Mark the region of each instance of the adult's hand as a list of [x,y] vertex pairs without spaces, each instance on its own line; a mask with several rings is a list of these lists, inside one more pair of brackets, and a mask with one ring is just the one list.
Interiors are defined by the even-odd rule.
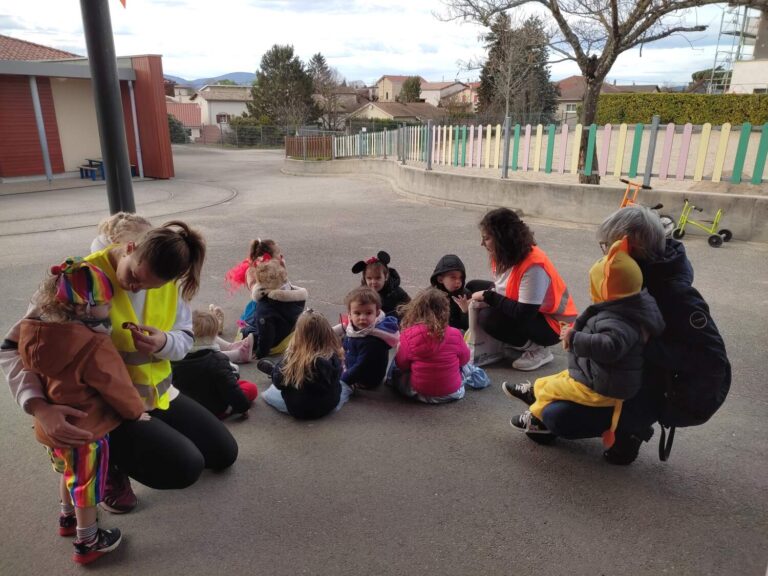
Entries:
[[477,291],[472,294],[472,300],[480,302],[484,302],[484,291],[480,290],[482,291]]
[[139,325],[137,330],[132,330],[131,333],[133,339],[134,345],[138,351],[148,354],[152,354],[159,351],[165,346],[167,339],[165,332],[154,327],[145,325]]
[[67,447],[79,446],[94,439],[92,433],[73,425],[67,421],[67,417],[85,418],[88,414],[79,410],[66,405],[51,404],[39,397],[28,401],[27,409],[37,420],[37,425],[41,426],[43,432],[53,440],[58,446]]

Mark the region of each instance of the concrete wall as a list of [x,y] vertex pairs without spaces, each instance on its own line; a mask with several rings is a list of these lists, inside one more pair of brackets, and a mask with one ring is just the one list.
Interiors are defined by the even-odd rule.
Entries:
[[201,106],[202,122],[205,124],[209,124],[213,125],[217,124],[216,117],[219,114],[227,114],[231,116],[240,116],[248,110],[245,102],[221,101],[206,101],[208,106]]
[[101,157],[101,151],[93,92],[90,79],[51,78],[51,84],[56,110],[56,116],[61,143],[65,171],[77,171],[79,166],[84,163],[86,158],[96,158]]
[[[624,189],[575,184],[568,185],[539,182],[505,180],[425,170],[388,160],[376,159],[349,159],[321,162],[307,162],[285,159],[284,170],[287,174],[302,175],[343,174],[348,173],[377,175],[388,179],[399,192],[450,205],[468,205],[494,207],[505,206],[518,211],[525,216],[596,225],[617,208]],[[725,214],[721,226],[732,230],[735,239],[768,242],[768,197],[730,194],[678,192],[654,190],[643,192],[643,202],[649,206],[659,202],[675,209],[669,213],[676,217],[685,197],[708,210],[722,208]],[[692,227],[688,227],[685,232],[692,235],[698,232]]]

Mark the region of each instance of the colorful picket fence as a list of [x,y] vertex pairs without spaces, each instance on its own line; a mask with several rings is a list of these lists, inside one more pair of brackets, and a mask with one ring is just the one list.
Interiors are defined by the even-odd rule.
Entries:
[[[643,125],[568,126],[542,125],[513,125],[510,130],[508,168],[512,171],[570,174],[578,173],[579,143],[585,131],[587,139],[587,152],[584,173],[636,178],[649,170],[653,177],[662,180],[667,179],[760,184],[765,180],[768,151],[768,123],[756,128],[746,123],[738,127],[727,124],[717,127],[707,124],[701,126],[669,124],[665,126]],[[394,157],[412,162],[429,162],[433,165],[496,170],[503,166],[504,132],[502,125],[407,126],[399,129],[348,136],[334,137],[334,158],[357,157]],[[649,148],[654,141],[653,154],[649,159]]]

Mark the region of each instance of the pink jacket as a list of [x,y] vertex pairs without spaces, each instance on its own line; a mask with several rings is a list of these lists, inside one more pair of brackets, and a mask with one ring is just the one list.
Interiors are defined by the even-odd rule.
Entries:
[[411,386],[414,391],[425,396],[444,396],[454,393],[461,387],[462,381],[460,368],[469,361],[470,352],[459,329],[446,327],[444,339],[440,342],[436,341],[428,334],[427,327],[423,324],[418,324],[401,331],[399,348],[396,357],[396,365],[403,371],[411,371]]

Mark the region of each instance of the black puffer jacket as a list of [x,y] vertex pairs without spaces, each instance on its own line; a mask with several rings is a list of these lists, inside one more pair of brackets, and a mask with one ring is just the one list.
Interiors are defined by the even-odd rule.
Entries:
[[400,317],[396,310],[399,305],[410,302],[410,297],[400,285],[401,280],[399,274],[395,268],[388,268],[388,278],[379,294],[382,301],[382,309],[387,316],[393,316],[399,319]]
[[643,353],[644,345],[641,327],[650,335],[658,337],[664,329],[664,321],[654,299],[644,290],[639,293],[624,298],[590,305],[577,319],[570,337],[570,349],[568,359],[569,374],[576,380],[590,387],[598,393],[612,398],[625,399],[633,397],[641,387],[643,374]]
[[281,392],[284,401],[290,415],[298,419],[308,420],[321,418],[334,410],[340,401],[342,364],[340,358],[334,354],[330,359],[316,358],[314,366],[314,377],[303,382],[301,388],[286,385],[282,372],[282,360],[275,365],[272,374],[272,382]]
[[[450,254],[440,259],[430,279],[431,286],[447,293],[449,297],[450,307],[450,314],[449,325],[461,330],[468,330],[468,313],[464,313],[458,305],[453,301],[453,297],[464,296],[471,297],[471,292],[465,288],[466,280],[466,274],[464,264],[458,256]],[[453,271],[460,271],[462,279],[461,287],[453,292],[448,292],[444,285],[438,282],[437,278],[441,275]]]
[[173,385],[183,393],[196,401],[218,416],[223,414],[230,405],[233,413],[245,413],[250,407],[250,403],[238,385],[238,374],[229,360],[223,353],[212,349],[202,349],[188,354],[184,359],[172,363]]

